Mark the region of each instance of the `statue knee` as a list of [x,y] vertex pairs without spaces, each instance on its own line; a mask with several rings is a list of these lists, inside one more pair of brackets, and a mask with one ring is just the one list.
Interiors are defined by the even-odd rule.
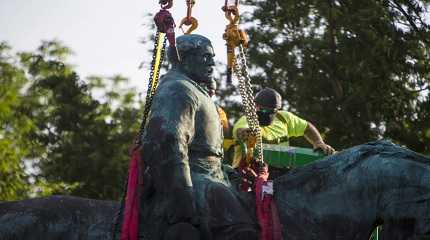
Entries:
[[189,223],[188,223],[182,222],[184,223],[178,223],[173,225],[168,228],[166,233],[163,239],[166,240],[200,240],[200,233],[198,229]]

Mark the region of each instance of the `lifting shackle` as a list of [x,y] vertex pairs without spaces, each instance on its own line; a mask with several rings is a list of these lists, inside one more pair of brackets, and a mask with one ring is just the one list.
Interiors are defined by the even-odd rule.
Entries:
[[174,29],[176,25],[175,26],[174,20],[171,14],[168,10],[169,9],[173,6],[173,0],[160,0],[159,3],[161,6],[161,10],[155,15],[154,20],[155,23],[157,27],[157,31],[164,33],[165,33],[168,40],[170,46],[175,46],[175,36]]
[[226,27],[225,31],[223,35],[223,39],[226,40],[227,52],[227,83],[231,83],[233,67],[236,61],[235,52],[235,48],[241,45],[246,48],[248,45],[248,37],[245,31],[239,29],[238,25],[240,17],[238,6],[238,1],[236,0],[236,5],[231,6],[227,6],[227,0],[226,3],[222,9],[225,13],[225,16],[229,23]]
[[225,0],[225,3],[223,7],[222,8],[222,9],[225,13],[226,11],[230,11],[231,6],[232,7],[234,7],[238,8],[239,4],[239,0],[234,0],[234,5],[232,4],[231,3],[229,0]]

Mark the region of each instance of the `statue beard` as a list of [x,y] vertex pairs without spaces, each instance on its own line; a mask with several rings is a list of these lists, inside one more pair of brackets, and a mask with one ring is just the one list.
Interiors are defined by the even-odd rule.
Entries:
[[195,80],[200,84],[202,84],[209,85],[211,83],[212,79],[212,77],[208,77],[210,78],[200,78]]
[[209,85],[212,81],[213,77],[212,76],[208,77],[204,76],[200,76],[197,74],[187,74],[188,77],[195,82],[201,85]]

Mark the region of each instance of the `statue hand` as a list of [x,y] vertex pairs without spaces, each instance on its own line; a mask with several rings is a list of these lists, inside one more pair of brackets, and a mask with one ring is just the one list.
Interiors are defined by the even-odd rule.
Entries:
[[187,222],[197,226],[198,222],[198,216],[196,211],[194,198],[193,195],[193,187],[186,187],[188,188],[173,191],[168,201],[167,215],[169,224],[173,224],[181,222]]

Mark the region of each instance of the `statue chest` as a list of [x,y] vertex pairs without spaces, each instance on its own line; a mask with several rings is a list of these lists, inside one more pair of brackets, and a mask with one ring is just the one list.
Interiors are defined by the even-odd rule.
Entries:
[[205,94],[201,93],[202,94],[198,94],[199,100],[199,105],[196,110],[195,119],[195,136],[192,142],[192,150],[198,150],[198,148],[202,148],[201,150],[205,149],[212,153],[211,155],[223,156],[222,144],[223,140],[223,133],[221,121],[216,106],[211,98]]

